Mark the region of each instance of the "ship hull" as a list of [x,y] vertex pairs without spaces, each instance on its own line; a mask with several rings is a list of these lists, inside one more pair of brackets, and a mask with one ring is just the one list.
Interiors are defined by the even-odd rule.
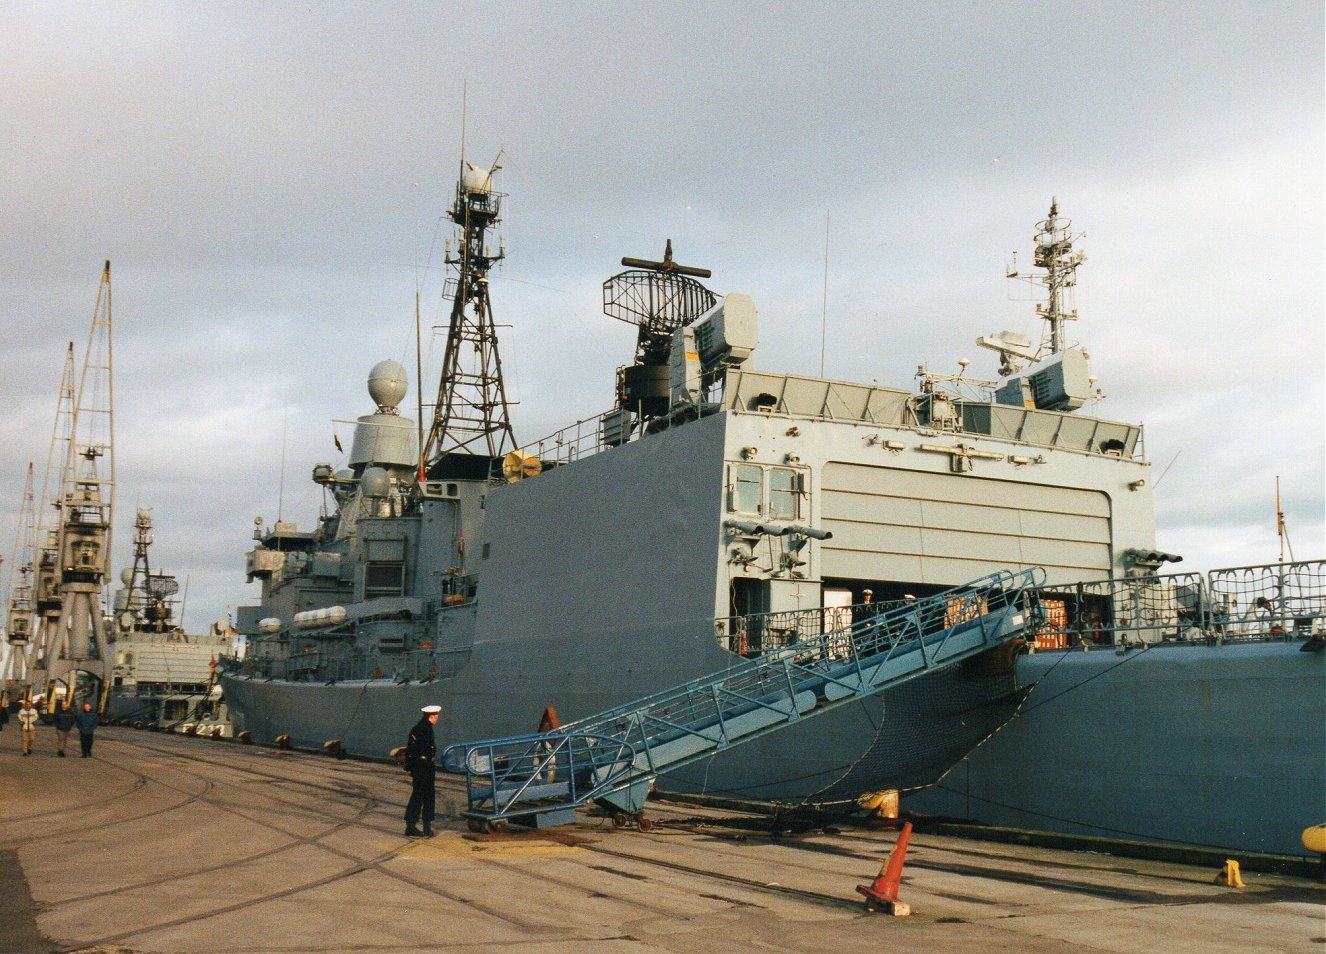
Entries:
[[[667,791],[799,803],[819,803],[852,799],[865,790],[929,784],[1013,715],[1020,697],[1011,674],[976,675],[957,665],[923,676],[897,688],[663,776],[658,785]],[[343,682],[330,685],[225,675],[222,682],[239,730],[247,730],[256,741],[269,742],[285,734],[295,746],[316,748],[333,739],[353,754],[384,756],[403,742],[422,705],[441,704],[445,713],[439,725],[439,745],[535,730],[545,700],[558,697],[550,686],[496,698],[459,692],[451,680],[397,683],[387,680]],[[577,699],[584,712],[563,707],[557,711],[575,718],[621,702],[615,695],[594,699],[581,692]],[[528,713],[528,722],[514,727],[510,721],[512,712]],[[454,726],[466,726],[466,732],[457,735]]]
[[1022,712],[932,788],[904,798],[903,808],[994,825],[1128,840],[1176,842],[1233,850],[1302,856],[1301,831],[1326,816],[1326,654],[1300,652],[1301,641],[1214,645],[1163,644],[1118,655],[1111,650],[1039,654],[1019,661],[1019,680],[1033,687]]

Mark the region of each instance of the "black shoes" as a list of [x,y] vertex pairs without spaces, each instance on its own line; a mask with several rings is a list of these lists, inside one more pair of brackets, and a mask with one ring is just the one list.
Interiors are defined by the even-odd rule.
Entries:
[[434,833],[431,827],[426,824],[423,828],[422,833],[424,837],[432,837]]
[[425,833],[420,831],[417,827],[411,825],[406,827],[404,834],[407,837],[423,837]]
[[59,750],[58,752],[57,750],[57,756],[61,758],[65,758],[65,753],[63,750]]

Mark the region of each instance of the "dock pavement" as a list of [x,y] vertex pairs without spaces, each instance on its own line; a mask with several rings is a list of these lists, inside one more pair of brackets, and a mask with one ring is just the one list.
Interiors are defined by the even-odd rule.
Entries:
[[855,886],[873,882],[893,847],[898,833],[845,827],[779,832],[754,815],[670,802],[650,802],[653,831],[621,828],[585,809],[574,824],[544,832],[476,834],[466,830],[461,780],[439,775],[437,835],[428,839],[405,839],[402,820],[409,778],[395,766],[112,727],[99,728],[92,758],[56,758],[54,729],[41,727],[32,757],[21,757],[13,722],[0,738],[0,952],[263,952],[589,951],[872,952],[1198,952],[1326,952],[1326,885],[1312,879],[1244,872],[1244,889],[1216,885],[1212,869],[912,833],[898,893],[913,913],[901,918],[867,910]]

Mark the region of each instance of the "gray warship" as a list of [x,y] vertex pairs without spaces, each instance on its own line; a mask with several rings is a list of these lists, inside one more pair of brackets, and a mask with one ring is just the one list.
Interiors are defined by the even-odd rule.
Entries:
[[[408,390],[405,368],[384,360],[368,376],[374,410],[358,419],[347,466],[315,465],[312,476],[333,502],[311,530],[258,520],[245,569],[262,597],[236,614],[246,653],[223,661],[221,680],[237,726],[255,738],[383,755],[398,744],[421,704],[441,703],[440,744],[517,734],[575,719],[693,680],[904,603],[1007,569],[1043,567],[1045,624],[1028,659],[1003,650],[949,667],[658,779],[665,790],[794,804],[848,802],[871,790],[940,788],[946,812],[980,817],[990,806],[1017,802],[1044,772],[1056,810],[1023,815],[1024,827],[1121,828],[1106,807],[1150,816],[1146,837],[1279,851],[1322,809],[1323,769],[1306,758],[1274,813],[1257,803],[1279,767],[1248,779],[1246,760],[1220,750],[1228,723],[1209,713],[1167,711],[1174,661],[1189,692],[1237,691],[1237,708],[1275,704],[1303,714],[1294,743],[1322,744],[1323,656],[1297,650],[1319,635],[1322,613],[1321,563],[1241,571],[1219,602],[1224,576],[1172,579],[1160,570],[1179,557],[1156,549],[1151,476],[1139,426],[1092,416],[1098,396],[1084,350],[1067,342],[1070,290],[1082,258],[1055,202],[1038,230],[1034,281],[1045,287],[1040,343],[1007,331],[978,341],[999,354],[999,382],[919,370],[919,387],[894,388],[756,369],[757,304],[745,293],[716,294],[700,282],[711,273],[675,262],[669,242],[661,261],[627,258],[603,287],[605,314],[638,326],[635,360],[617,371],[611,409],[534,443],[518,444],[510,424],[487,276],[505,251],[488,240],[502,203],[490,170],[464,164],[450,212],[458,233],[446,292],[453,303],[442,372],[427,432],[399,410]],[[1080,692],[1020,744],[1040,748],[1037,762],[1019,748],[993,766],[1021,782],[1017,793],[973,760],[1019,740],[1017,714],[1052,676],[1061,695],[1108,670],[1116,674],[1106,694]],[[1086,753],[1099,726],[1106,760],[1057,773],[1057,760]],[[1202,745],[1154,744],[1181,716]],[[1197,838],[1186,823],[1220,796],[1238,801],[1192,823],[1214,825]],[[1227,824],[1243,803],[1255,805],[1255,821]],[[1246,626],[1235,619],[1240,598],[1259,612]],[[1164,759],[1170,773],[1157,782],[1150,763]],[[1254,689],[1244,677],[1252,667],[1268,677]]]
[[121,571],[121,588],[113,594],[110,627],[112,661],[105,713],[111,720],[139,727],[206,735],[210,737],[228,737],[233,733],[215,676],[218,659],[233,651],[232,638],[225,620],[214,623],[206,634],[187,634],[179,618],[179,582],[173,575],[153,570],[149,559],[153,525],[151,512],[140,507],[135,514],[132,564]]

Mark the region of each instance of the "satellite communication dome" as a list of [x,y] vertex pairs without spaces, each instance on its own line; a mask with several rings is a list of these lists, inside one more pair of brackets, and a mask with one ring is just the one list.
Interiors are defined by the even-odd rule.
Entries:
[[368,389],[370,396],[381,410],[395,410],[407,392],[408,384],[407,374],[403,366],[392,360],[383,360],[373,367],[368,378]]
[[390,491],[390,476],[384,468],[374,466],[365,469],[360,479],[360,488],[363,496],[378,498],[389,496]]
[[121,581],[124,586],[129,586],[133,580],[134,572],[132,568],[124,568],[121,572],[120,577]]
[[471,193],[488,194],[492,191],[492,175],[496,168],[492,169],[478,168],[466,159],[463,177],[463,186],[466,191]]

